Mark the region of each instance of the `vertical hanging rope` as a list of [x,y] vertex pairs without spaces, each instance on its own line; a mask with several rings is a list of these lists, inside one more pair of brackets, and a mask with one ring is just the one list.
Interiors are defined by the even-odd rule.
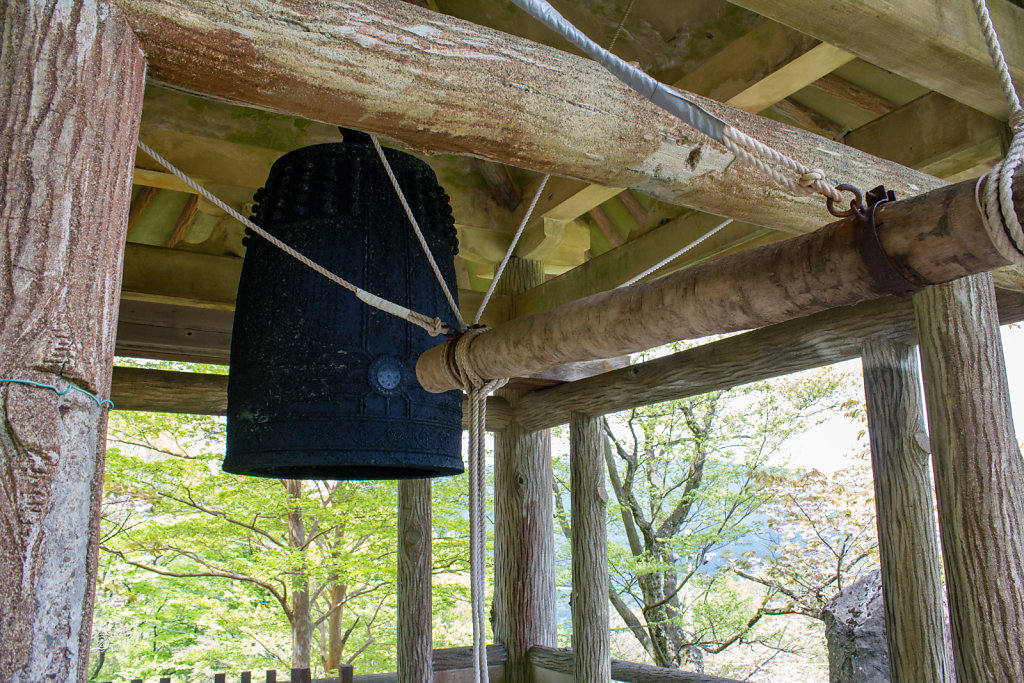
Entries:
[[[1013,175],[1024,157],[1024,114],[994,26],[985,0],[971,0],[997,74],[998,79],[1009,109],[1009,122],[1014,134],[1006,157],[994,168],[979,179],[976,188],[976,201],[984,220],[991,226],[1000,225],[1019,251],[1024,252],[1024,231],[1017,217],[1013,199]],[[982,201],[981,196],[982,184],[985,190]]]
[[480,329],[470,329],[457,341],[455,349],[456,363],[461,374],[460,380],[467,394],[470,408],[468,455],[470,518],[470,550],[472,619],[474,639],[473,653],[474,665],[474,680],[478,683],[485,683],[489,680],[486,645],[487,641],[485,600],[486,592],[486,473],[485,454],[486,408],[487,395],[508,383],[506,378],[486,381],[476,372],[468,355],[468,350],[473,341],[484,330]]
[[397,179],[375,135],[370,135],[371,140],[400,201],[403,208],[418,239],[439,284],[457,320],[461,331],[467,327],[461,312],[437,264],[418,223],[409,205]]
[[478,325],[489,302],[526,226],[529,221],[551,175],[545,175],[542,179],[537,191],[532,200],[517,230],[509,247],[506,252],[484,297],[474,319],[474,325]]

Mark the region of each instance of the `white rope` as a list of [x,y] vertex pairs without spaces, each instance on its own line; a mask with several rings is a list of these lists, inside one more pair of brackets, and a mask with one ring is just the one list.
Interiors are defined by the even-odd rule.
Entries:
[[610,53],[612,51],[617,41],[632,10],[636,0],[630,0],[611,40],[608,45],[607,49]]
[[460,329],[464,330],[467,326],[459,308],[437,264],[418,223],[409,205],[397,179],[375,135],[369,136],[382,162],[388,176],[426,256],[439,284],[443,291],[445,296],[457,319]]
[[487,641],[485,600],[486,596],[486,500],[485,457],[486,405],[487,396],[507,383],[507,378],[486,381],[476,372],[468,353],[469,348],[475,338],[485,330],[479,329],[469,329],[455,343],[455,358],[461,384],[467,393],[470,406],[468,449],[468,473],[470,516],[471,619],[473,626],[473,645],[474,679],[475,683],[487,683],[489,679],[486,648]]
[[703,235],[680,249],[671,255],[637,275],[618,286],[620,288],[634,284],[673,261],[697,246],[733,222],[733,219],[726,219],[720,223]]
[[[836,187],[830,183],[823,169],[811,168],[763,143],[730,125],[725,128],[722,143],[736,155],[738,160],[750,164],[768,176],[779,185],[797,196],[804,196],[816,193],[836,201],[842,201],[842,195]],[[773,167],[768,162],[776,164],[797,174],[796,180]]]
[[504,271],[528,222],[529,221],[551,175],[544,175],[537,190],[500,264],[477,312],[473,324],[478,325]]
[[446,330],[446,326],[437,318],[431,318],[373,294],[345,280],[280,240],[259,226],[205,189],[139,139],[138,147],[196,192],[226,212],[265,240],[329,280],[352,292],[363,302],[373,307],[406,320],[421,327],[434,337]]
[[[985,0],[972,0],[990,55],[998,75],[998,79],[1009,109],[1009,121],[1014,134],[1006,157],[989,172],[978,179],[975,197],[983,218],[989,226],[1000,225],[1019,251],[1024,252],[1024,229],[1017,217],[1013,199],[1013,178],[1016,170],[1024,159],[1024,114],[994,26]],[[979,201],[980,188],[985,185],[984,201]]]

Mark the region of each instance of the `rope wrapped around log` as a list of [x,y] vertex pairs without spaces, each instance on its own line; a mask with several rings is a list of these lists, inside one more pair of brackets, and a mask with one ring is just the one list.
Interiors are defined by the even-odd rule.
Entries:
[[[695,266],[661,279],[594,295],[546,312],[514,319],[476,336],[465,353],[481,378],[517,377],[539,372],[565,363],[608,358],[676,341],[762,327],[820,311],[882,297],[889,294],[872,279],[857,247],[854,218],[846,218],[804,235]],[[988,227],[975,204],[975,182],[967,181],[901,201],[888,202],[878,207],[876,221],[879,242],[892,265],[907,279],[925,287],[1007,265],[1024,263],[1024,255],[999,226]],[[460,375],[453,341],[424,352],[417,364],[417,377],[426,391],[439,392],[460,387],[450,379]],[[1015,179],[1014,195],[1022,194],[1019,171]],[[1024,206],[1024,197],[1017,197],[1016,206]]]

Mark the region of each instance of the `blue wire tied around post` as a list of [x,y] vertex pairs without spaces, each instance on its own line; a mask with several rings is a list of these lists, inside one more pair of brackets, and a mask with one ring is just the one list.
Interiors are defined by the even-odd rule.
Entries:
[[22,384],[50,390],[54,391],[58,396],[62,396],[66,395],[73,390],[83,394],[92,399],[98,407],[102,407],[106,406],[110,409],[114,409],[114,402],[108,399],[101,399],[92,393],[73,384],[69,383],[66,389],[61,390],[57,386],[20,379],[0,379],[0,384],[5,383]]

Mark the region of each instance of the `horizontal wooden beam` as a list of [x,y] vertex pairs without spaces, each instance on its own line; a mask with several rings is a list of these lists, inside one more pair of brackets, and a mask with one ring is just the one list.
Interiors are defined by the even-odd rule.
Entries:
[[[632,188],[666,201],[791,231],[809,231],[823,223],[822,202],[812,197],[796,198],[778,190],[750,166],[732,163],[732,155],[641,98],[592,61],[394,0],[311,5],[255,0],[246,12],[213,0],[183,0],[172,5],[156,0],[117,0],[144,46],[150,79],[205,96],[388,135],[416,149],[476,156],[537,171],[574,177],[603,186]],[[936,186],[934,179],[809,134],[695,96],[702,105],[747,132],[842,181],[869,188],[883,178],[901,195],[912,195]]]
[[[1006,119],[1008,112],[971,3],[959,0],[836,0],[826,3],[815,3],[811,12],[805,0],[731,0],[736,4],[846,50],[865,60],[998,118]],[[1024,78],[1024,9],[1007,0],[987,0],[1015,81]]]
[[756,88],[760,82],[811,52],[820,44],[817,39],[773,21],[763,21],[754,28],[731,42],[717,53],[702,62],[673,85],[683,90],[694,92],[721,102],[726,102],[751,88]]
[[[595,257],[586,263],[523,293],[517,299],[517,311],[522,315],[546,311],[571,301],[615,288],[632,277],[646,270],[703,235],[721,222],[722,218],[700,213],[690,213],[653,229],[613,250]],[[781,239],[789,235],[742,223],[734,223],[680,258],[674,269],[694,263],[718,249],[746,236],[762,237],[769,233]],[[673,272],[673,268],[666,268],[656,274],[663,275]]]
[[[123,301],[154,303],[214,310],[233,311],[243,259],[235,257],[219,256],[130,243],[126,246],[121,297]],[[508,318],[508,300],[504,295],[493,295],[485,315],[485,324],[493,325]],[[461,289],[459,294],[463,315],[473,317],[482,300],[482,293]]]
[[[854,306],[834,309],[695,347],[675,354],[575,382],[536,391],[522,397],[517,405],[514,419],[526,430],[544,429],[568,422],[571,411],[593,414],[607,414],[649,404],[678,399],[764,380],[859,357],[863,341],[880,334],[896,343],[916,344],[916,332],[912,300],[888,297]],[[1024,294],[999,291],[1000,323],[1007,324],[1024,320]]]
[[888,158],[901,164],[942,178],[954,175],[979,164],[1002,156],[1004,146],[1008,141],[1008,130],[1006,124],[979,111],[933,91],[847,134],[843,142],[859,149]]
[[[472,647],[434,649],[432,653],[433,683],[462,683],[469,680],[474,667]],[[488,669],[491,680],[500,681],[508,657],[505,649],[502,645],[491,644],[486,646]],[[355,676],[354,683],[399,683],[397,673],[364,674]],[[337,677],[318,679],[312,683],[338,683]]]
[[[424,352],[417,363],[417,377],[428,392],[454,389],[459,369],[452,363],[470,366],[475,374],[486,379],[526,375],[559,364],[611,357],[676,341],[761,327],[831,308],[881,297],[891,291],[855,236],[855,218],[847,218],[810,233],[693,267],[661,279],[591,296],[542,313],[516,318],[472,338],[464,353],[452,353],[453,340]],[[1024,263],[1024,256],[1002,227],[985,224],[976,207],[974,181],[966,181],[905,200],[885,203],[874,212],[881,261],[899,265],[900,272],[924,285],[935,284],[1004,266]],[[1024,200],[1023,173],[1018,175],[1014,194]]]
[[816,81],[854,59],[854,55],[827,43],[821,43],[765,77],[755,84],[727,100],[728,104],[750,112],[759,113]]
[[[612,659],[611,664],[611,680],[632,683],[739,683],[739,680],[708,675],[700,673]],[[554,648],[537,645],[528,650],[528,659],[533,672],[533,680],[537,683],[569,683],[586,678],[577,679],[574,661],[574,651],[570,648]]]
[[227,395],[228,375],[209,374],[114,366],[110,397],[117,410],[196,414],[201,415],[225,415],[227,410]]
[[233,311],[210,308],[199,308],[155,302],[122,299],[120,305],[115,346],[115,354],[122,356],[155,359],[218,364],[227,364],[229,360],[233,315]]
[[[226,415],[228,375],[208,374],[114,366],[110,397],[117,410],[159,412],[205,415]],[[512,410],[507,401],[499,397],[493,396],[488,398],[487,409],[487,430],[492,431],[505,429],[511,421]],[[467,428],[466,417],[468,410],[464,410],[463,427]]]

